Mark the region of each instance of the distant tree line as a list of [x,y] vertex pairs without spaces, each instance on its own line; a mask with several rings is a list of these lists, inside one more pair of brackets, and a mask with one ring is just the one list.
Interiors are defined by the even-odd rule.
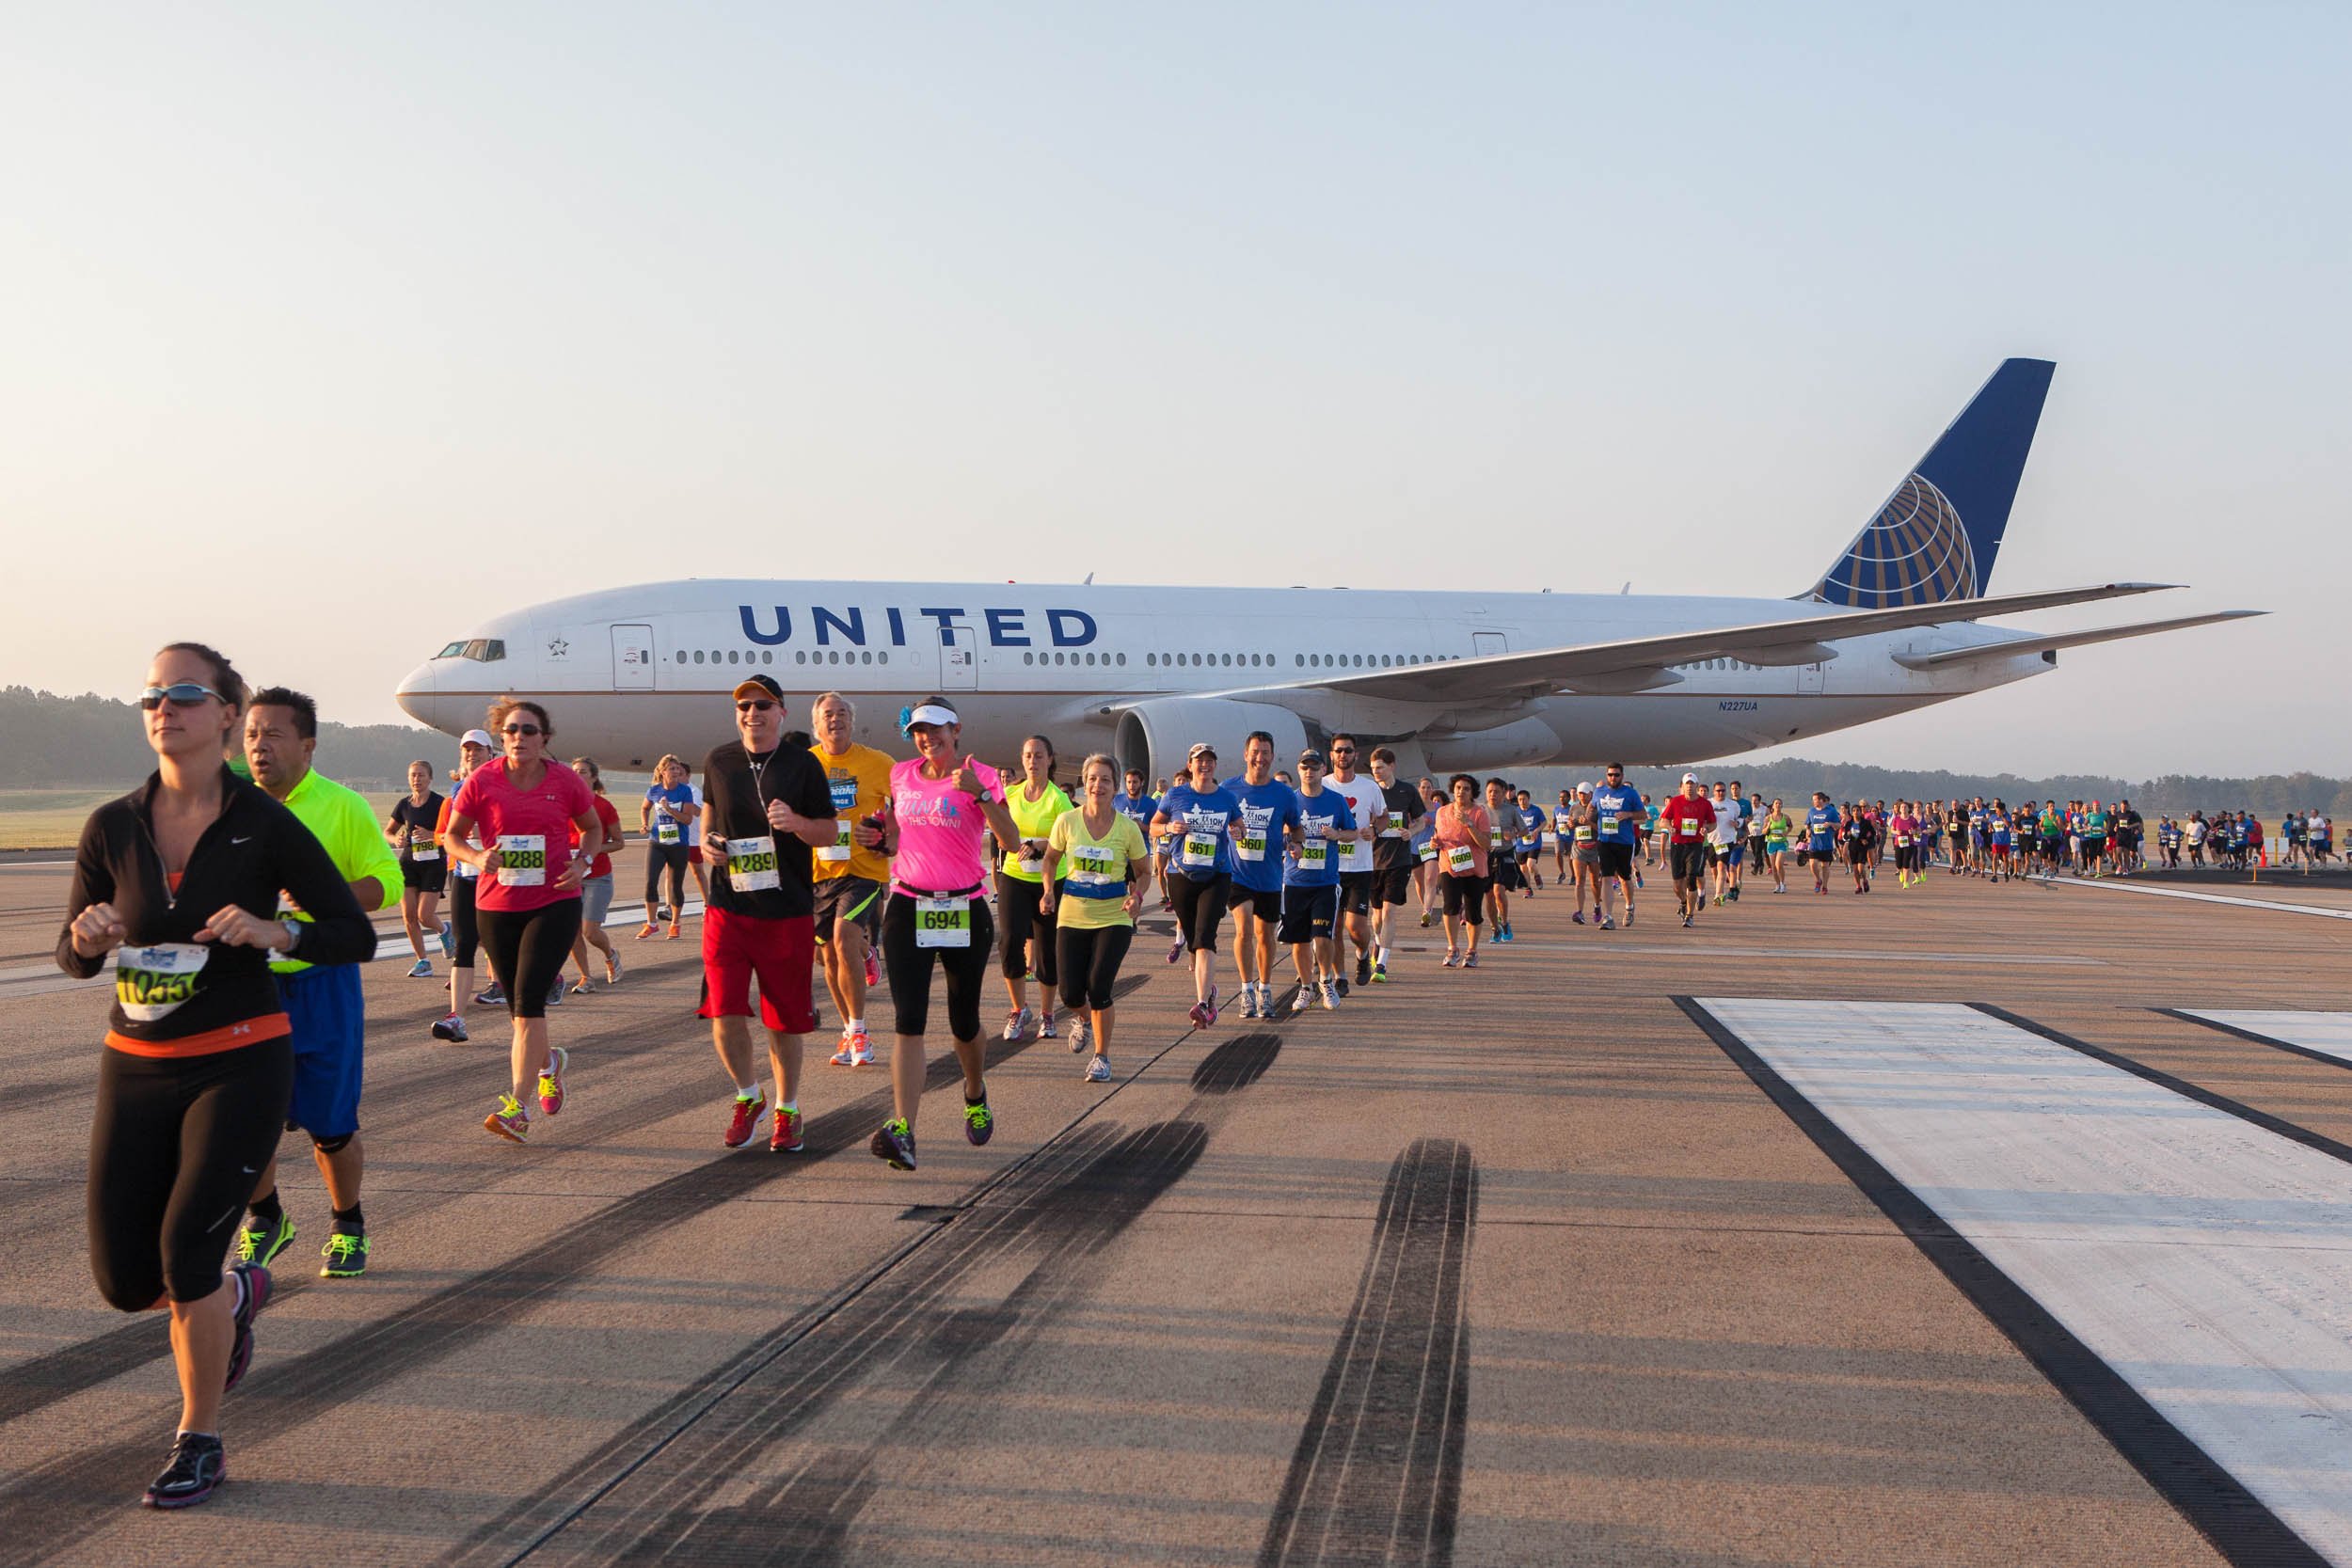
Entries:
[[[135,704],[88,694],[69,698],[15,685],[0,689],[0,788],[79,788],[127,787],[151,771],[154,765]],[[317,766],[328,775],[364,790],[388,790],[404,783],[408,762],[422,756],[445,770],[454,757],[454,745],[447,736],[417,726],[391,724],[352,726],[321,721]]]

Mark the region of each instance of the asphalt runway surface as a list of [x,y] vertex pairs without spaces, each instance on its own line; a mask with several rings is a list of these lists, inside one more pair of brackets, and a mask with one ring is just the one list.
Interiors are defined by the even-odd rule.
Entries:
[[161,1317],[112,1313],[90,1285],[82,1211],[89,1102],[107,991],[54,974],[63,868],[22,865],[0,877],[0,1245],[12,1265],[0,1279],[0,1563],[2352,1563],[2352,1027],[2334,1016],[2352,924],[2276,910],[1943,877],[1918,891],[1755,893],[1681,931],[1653,874],[1632,932],[1578,927],[1549,888],[1473,974],[1438,969],[1442,942],[1407,922],[1389,986],[1358,990],[1339,1011],[1189,1031],[1161,916],[1148,915],[1123,983],[1111,1085],[1086,1085],[1064,1039],[992,1044],[995,1141],[967,1147],[936,1052],[915,1174],[889,1172],[864,1148],[888,1105],[884,1072],[827,1068],[812,1036],[803,1155],[720,1148],[727,1092],[694,1007],[696,942],[620,940],[628,974],[553,1014],[573,1063],[567,1109],[519,1148],[480,1127],[506,1074],[502,1013],[473,1008],[470,1045],[431,1041],[440,991],[390,959],[368,966],[367,1278],[316,1279],[326,1206],[302,1139],[282,1146],[281,1185],[301,1234],[281,1259],[253,1373],[224,1408],[231,1481],[206,1507],[167,1516],[135,1506],[167,1449],[177,1395]]

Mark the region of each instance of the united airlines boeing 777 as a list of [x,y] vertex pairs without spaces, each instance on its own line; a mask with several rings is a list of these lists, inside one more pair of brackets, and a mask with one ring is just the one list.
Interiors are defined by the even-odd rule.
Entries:
[[1065,755],[1101,748],[1159,778],[1199,739],[1235,758],[1248,731],[1269,731],[1282,757],[1338,730],[1393,745],[1407,773],[1605,761],[1676,765],[1813,736],[2048,672],[2061,649],[2263,613],[2239,610],[2046,635],[1983,624],[1983,618],[2143,593],[2167,585],[2130,582],[1992,596],[1986,591],[2055,366],[2024,358],[2006,360],[1818,581],[1791,599],[1356,590],[688,579],[581,594],[499,615],[453,641],[402,681],[397,699],[411,715],[453,736],[481,722],[486,702],[502,692],[541,698],[554,712],[564,750],[641,768],[668,751],[695,755],[724,730],[723,697],[746,673],[766,671],[795,693],[839,689],[857,701],[859,740],[895,746],[899,706],[933,690],[948,694],[965,722],[965,750],[1004,761],[1028,733],[1049,734]]

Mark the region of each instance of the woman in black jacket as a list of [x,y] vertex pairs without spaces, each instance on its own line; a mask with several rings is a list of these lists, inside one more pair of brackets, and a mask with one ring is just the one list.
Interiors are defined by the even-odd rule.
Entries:
[[[57,962],[71,976],[95,977],[114,956],[117,992],[101,1062],[87,1199],[92,1266],[103,1295],[125,1312],[167,1307],[184,1407],[169,1462],[145,1494],[148,1505],[173,1509],[204,1501],[226,1476],[216,1419],[221,1395],[241,1378],[253,1355],[252,1320],[269,1297],[267,1271],[242,1264],[224,1281],[222,1265],[257,1177],[277,1147],[293,1085],[288,1022],[267,966],[275,953],[326,965],[365,961],[376,935],[323,847],[287,809],[223,766],[223,750],[239,722],[245,687],[226,658],[201,644],[174,643],[154,657],[142,698],[145,728],[159,767],[141,788],[93,812],[82,832]],[[307,924],[278,918],[280,890],[315,919]]]

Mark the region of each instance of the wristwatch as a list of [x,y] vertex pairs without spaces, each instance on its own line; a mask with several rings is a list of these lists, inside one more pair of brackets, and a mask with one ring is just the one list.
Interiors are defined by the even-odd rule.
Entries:
[[288,940],[286,947],[281,950],[281,957],[292,958],[299,945],[305,927],[304,923],[289,918],[284,918],[278,923],[287,934]]

